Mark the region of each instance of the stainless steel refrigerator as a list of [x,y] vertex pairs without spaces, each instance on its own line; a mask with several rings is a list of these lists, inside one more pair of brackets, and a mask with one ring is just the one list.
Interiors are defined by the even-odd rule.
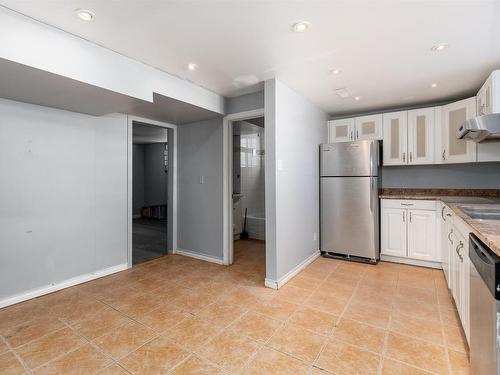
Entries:
[[320,248],[323,255],[338,257],[351,260],[374,263],[378,261],[380,252],[379,241],[379,210],[378,187],[379,146],[377,141],[360,141],[350,143],[320,144]]

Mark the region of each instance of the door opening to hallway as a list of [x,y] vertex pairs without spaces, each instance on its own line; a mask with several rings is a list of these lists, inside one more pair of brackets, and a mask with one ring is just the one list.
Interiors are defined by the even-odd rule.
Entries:
[[132,178],[132,263],[137,264],[168,254],[168,221],[169,173],[169,152],[168,129],[161,127],[138,123],[133,123]]

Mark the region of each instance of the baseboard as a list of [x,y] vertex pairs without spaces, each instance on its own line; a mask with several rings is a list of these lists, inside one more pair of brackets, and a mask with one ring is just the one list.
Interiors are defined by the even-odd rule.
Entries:
[[0,308],[12,305],[37,297],[70,287],[112,274],[118,272],[126,270],[129,266],[126,263],[110,267],[100,270],[65,280],[61,282],[40,288],[31,290],[25,293],[19,294],[0,300]]
[[295,267],[282,277],[276,281],[276,280],[265,278],[265,286],[274,289],[279,289],[284,285],[291,279],[299,273],[317,258],[320,256],[320,251],[318,250]]
[[441,262],[436,262],[406,258],[402,258],[393,256],[385,255],[381,254],[380,259],[380,260],[388,262],[395,263],[405,264],[424,267],[438,269],[442,269],[442,267]]
[[265,281],[265,286],[269,288],[277,290],[278,288],[278,283],[274,280],[266,278]]
[[172,253],[179,255],[181,255],[197,259],[202,260],[209,262],[214,263],[221,265],[223,265],[223,260],[218,258],[213,257],[206,255],[183,249],[177,249]]

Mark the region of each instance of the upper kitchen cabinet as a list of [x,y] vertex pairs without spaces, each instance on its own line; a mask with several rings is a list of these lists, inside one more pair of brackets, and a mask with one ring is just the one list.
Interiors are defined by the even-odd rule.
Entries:
[[500,112],[500,70],[495,70],[497,71],[493,71],[486,81],[477,94],[476,100],[477,108],[477,115],[483,115]]
[[408,164],[433,164],[434,160],[435,125],[435,108],[424,108],[408,111]]
[[330,143],[345,142],[349,142],[354,140],[354,134],[355,121],[352,117],[348,119],[334,120],[328,121],[328,142]]
[[466,99],[452,103],[441,107],[442,117],[442,124],[441,155],[442,163],[463,163],[476,161],[476,144],[472,141],[468,141],[457,138],[457,129],[463,124],[465,120],[475,117],[476,113],[476,97]]
[[348,142],[362,140],[382,140],[382,115],[370,115],[360,117],[336,120],[332,120],[328,122],[329,143]]
[[380,114],[376,115],[371,115],[359,117],[355,118],[355,140],[382,140],[383,136],[382,122],[383,116]]
[[402,111],[383,114],[383,165],[403,165],[407,164],[407,120],[408,116],[406,111]]

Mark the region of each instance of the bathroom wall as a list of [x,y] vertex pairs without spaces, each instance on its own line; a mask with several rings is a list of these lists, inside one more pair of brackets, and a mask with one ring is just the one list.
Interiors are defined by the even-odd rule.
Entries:
[[248,217],[258,217],[262,219],[260,228],[252,218],[247,223],[247,228],[250,238],[264,239],[264,228],[263,228],[265,212],[265,185],[264,181],[265,147],[264,128],[244,121],[241,121],[234,124],[233,151],[233,191],[236,193],[241,193],[242,197],[239,202],[235,202],[234,221],[236,229],[240,227],[238,224],[243,222],[245,208],[248,208]]

